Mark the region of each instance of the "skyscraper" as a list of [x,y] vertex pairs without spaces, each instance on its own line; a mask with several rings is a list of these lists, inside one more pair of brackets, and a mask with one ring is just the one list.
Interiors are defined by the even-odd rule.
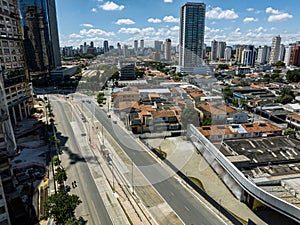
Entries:
[[140,47],[141,53],[143,56],[144,52],[144,40],[142,40],[144,39],[140,40]]
[[243,50],[242,55],[242,64],[246,66],[249,66],[254,67],[255,63],[256,53],[255,49],[253,45],[249,45],[246,47],[247,48]]
[[268,46],[264,45],[266,46],[259,46],[258,50],[257,59],[257,63],[262,64],[266,64],[268,60],[267,58]]
[[217,53],[217,57],[219,60],[224,58],[224,55],[226,46],[226,42],[221,42],[223,41],[219,42],[218,41]]
[[180,47],[179,52],[179,69],[182,73],[193,72],[195,68],[203,66],[203,54],[205,23],[205,17],[206,5],[203,3],[195,3],[189,2],[181,7],[180,18],[180,30],[179,43]]
[[104,53],[107,53],[109,51],[109,47],[108,42],[106,39],[103,43]]
[[138,40],[134,40],[134,49],[135,55],[138,55]]
[[218,42],[216,40],[212,40],[214,41],[211,41],[211,49],[210,60],[215,61],[217,60],[218,46]]
[[44,78],[49,74],[49,70],[51,70],[61,66],[61,60],[59,43],[57,23],[56,15],[55,2],[54,0],[37,0],[33,1],[29,0],[20,0],[19,4],[21,16],[21,20],[24,32],[24,44],[27,64],[31,79],[35,79]]
[[232,52],[232,47],[228,46],[226,46],[224,53],[225,62],[226,61],[230,61],[231,60]]
[[[19,12],[16,0],[8,0],[4,1],[0,1],[0,25],[1,29],[0,44],[0,125],[0,159],[1,175],[0,184],[3,188],[5,195],[15,192],[15,183],[12,174],[12,168],[9,162],[11,157],[15,155],[17,149],[13,132],[12,126],[17,124],[20,121],[29,116],[32,105],[32,95],[31,97],[32,88],[28,81],[28,73],[26,69],[22,35]],[[0,218],[0,223],[10,224],[9,218]],[[3,197],[1,192],[1,201],[0,205],[3,211],[7,210],[7,207],[4,207],[2,201]],[[1,186],[0,193],[2,188]]]
[[284,61],[285,50],[285,46],[282,44],[281,43],[279,50],[278,62],[279,61]]
[[56,68],[61,66],[61,59],[59,42],[58,29],[57,22],[56,9],[55,0],[46,0],[47,6],[48,19],[49,27],[50,44],[51,48],[50,47],[51,59],[51,66],[52,68]]
[[171,61],[171,39],[166,39],[165,44],[164,57],[166,61]]
[[25,62],[22,33],[21,31],[20,18],[17,5],[16,0],[0,1],[0,4],[0,14],[0,25],[1,29],[0,44],[0,75],[2,76],[5,90],[9,113],[13,125],[22,120],[28,116],[32,105],[28,103],[32,100],[31,92],[33,90],[28,82],[28,73],[26,69]]
[[273,64],[278,62],[280,47],[281,42],[281,38],[278,34],[278,36],[273,37],[272,42],[271,51],[269,60],[269,64]]

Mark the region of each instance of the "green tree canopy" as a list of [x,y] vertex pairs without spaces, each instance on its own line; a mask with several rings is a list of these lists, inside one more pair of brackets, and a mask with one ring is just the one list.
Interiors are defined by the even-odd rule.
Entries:
[[218,65],[217,69],[221,70],[225,69],[229,69],[229,66],[226,64],[222,64]]
[[290,89],[292,88],[283,88],[280,93],[280,95],[277,99],[276,101],[283,104],[291,103],[295,98],[295,96],[292,90]]
[[288,82],[300,82],[300,69],[296,69],[298,70],[291,70],[287,71],[286,78]]
[[229,85],[228,85],[224,87],[223,90],[224,99],[227,100],[231,99],[233,96],[233,92],[230,87]]
[[288,135],[293,136],[296,134],[295,130],[289,127],[284,131],[284,135]]
[[83,203],[82,202],[77,195],[69,195],[67,192],[63,191],[59,191],[59,192],[49,196],[45,204],[45,209],[47,213],[48,216],[54,218],[55,222],[61,224],[61,225],[66,224],[70,224],[69,222],[73,220],[76,221],[75,216],[75,210],[79,204]]
[[55,175],[54,173],[54,177],[53,177],[55,181],[56,181],[60,184],[67,180],[67,175],[65,169],[64,169],[60,167],[58,167],[58,170],[57,168]]

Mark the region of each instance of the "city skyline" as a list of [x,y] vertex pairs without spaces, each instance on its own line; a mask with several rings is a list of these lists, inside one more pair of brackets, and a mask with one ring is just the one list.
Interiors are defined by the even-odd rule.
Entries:
[[[98,46],[103,47],[103,40],[108,40],[110,45],[116,46],[117,42],[133,46],[134,40],[145,39],[145,47],[152,47],[155,40],[164,40],[169,37],[172,41],[172,45],[177,45],[179,41],[179,27],[180,7],[188,1],[164,0],[147,1],[143,0],[137,1],[130,0],[124,1],[116,0],[112,1],[98,0],[90,0],[82,2],[78,0],[56,0],[57,13],[61,47],[68,46],[78,47],[85,42],[89,43],[92,41]],[[210,46],[211,40],[224,41],[229,45],[240,44],[267,45],[271,45],[273,37],[279,35],[282,37],[282,43],[287,44],[299,40],[300,34],[300,30],[297,26],[300,17],[297,13],[297,7],[300,3],[292,0],[288,0],[284,2],[277,1],[265,1],[263,2],[256,0],[249,2],[239,2],[239,4],[232,0],[224,2],[220,2],[215,0],[203,1],[207,6],[206,12],[205,43]]]

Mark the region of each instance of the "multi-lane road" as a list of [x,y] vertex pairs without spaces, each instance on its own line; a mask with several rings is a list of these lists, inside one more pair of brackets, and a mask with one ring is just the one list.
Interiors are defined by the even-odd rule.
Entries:
[[203,205],[198,198],[197,198],[178,181],[163,164],[158,163],[149,153],[146,149],[131,136],[109,118],[104,110],[100,108],[92,102],[90,103],[85,102],[85,107],[89,110],[94,113],[95,118],[101,123],[119,145],[126,153],[132,161],[149,181],[157,191],[171,207],[182,220],[186,224],[202,224],[206,225],[213,224],[224,224],[219,217],[210,211],[209,208]]
[[[184,224],[199,224],[210,225],[225,224],[222,220],[207,207],[185,187],[178,180],[165,165],[158,162],[136,139],[117,124],[112,121],[113,119],[108,117],[106,112],[91,101],[85,101],[81,103],[82,109],[87,110],[94,114],[94,118],[100,122],[106,130],[118,144],[161,196],[181,219]],[[68,154],[62,154],[65,165],[70,165],[67,169],[68,179],[69,183],[75,179],[79,187],[72,191],[79,196],[83,203],[80,205],[79,214],[87,219],[89,224],[113,224],[112,220],[109,215],[102,200],[87,164],[84,159],[81,152],[78,139],[78,135],[76,136],[70,123],[70,116],[68,113],[70,109],[70,104],[63,99],[55,102],[55,97],[52,102],[55,114],[55,119],[58,129],[62,136],[67,137]]]
[[[54,109],[55,115],[55,122],[57,126],[58,130],[61,134],[61,137],[66,139],[66,143],[67,149],[61,156],[62,163],[66,170],[68,175],[67,184],[72,187],[71,182],[76,180],[77,186],[76,188],[71,190],[71,193],[79,196],[83,203],[77,208],[77,215],[83,217],[89,224],[94,225],[112,225],[113,223],[102,200],[94,180],[89,169],[87,164],[83,156],[82,156],[77,136],[73,130],[69,120],[71,118],[66,114],[73,111],[69,109],[70,105],[62,100],[56,99],[58,98],[51,97],[51,103]],[[77,119],[75,114],[73,119]]]

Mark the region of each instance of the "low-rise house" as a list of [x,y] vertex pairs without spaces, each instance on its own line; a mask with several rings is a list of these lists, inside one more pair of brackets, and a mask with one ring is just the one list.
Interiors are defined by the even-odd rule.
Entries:
[[204,102],[202,103],[196,105],[196,106],[203,114],[203,119],[207,118],[211,118],[211,120],[213,123],[214,124],[225,124],[227,119],[227,117],[231,117],[233,113],[236,113],[236,110],[233,108],[229,106],[222,103],[214,102]]
[[299,129],[300,127],[300,115],[298,114],[288,114],[286,118],[286,120],[289,124],[291,126],[295,127]]
[[240,124],[234,124],[203,126],[198,128],[201,133],[212,142],[220,142],[224,140],[235,139],[248,138],[252,138],[272,136],[278,136],[282,135],[282,128],[276,126],[268,122],[259,122]]

